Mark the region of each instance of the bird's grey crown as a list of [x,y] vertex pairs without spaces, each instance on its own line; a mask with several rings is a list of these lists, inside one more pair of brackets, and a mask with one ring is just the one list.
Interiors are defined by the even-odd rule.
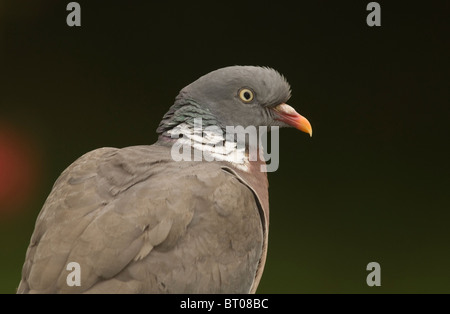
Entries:
[[228,86],[234,86],[240,88],[245,87],[253,89],[259,97],[261,102],[260,105],[270,107],[275,106],[282,102],[286,102],[291,96],[291,88],[285,77],[276,70],[270,67],[250,66],[229,66],[211,72],[201,77],[181,90],[186,93],[195,97],[201,97],[198,93],[214,92],[222,96],[221,92]]

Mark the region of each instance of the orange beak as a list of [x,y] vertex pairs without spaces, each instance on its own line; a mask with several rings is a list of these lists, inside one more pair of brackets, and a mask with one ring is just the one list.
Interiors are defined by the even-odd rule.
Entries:
[[294,108],[284,103],[283,103],[273,108],[273,110],[277,112],[278,116],[277,120],[281,121],[304,132],[309,134],[312,138],[312,128],[310,123],[307,119],[296,112]]

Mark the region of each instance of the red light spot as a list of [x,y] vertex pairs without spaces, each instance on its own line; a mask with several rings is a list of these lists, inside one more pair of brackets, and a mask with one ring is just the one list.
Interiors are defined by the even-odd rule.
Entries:
[[22,209],[30,199],[36,187],[36,183],[39,158],[32,140],[21,132],[10,126],[0,121],[0,215]]

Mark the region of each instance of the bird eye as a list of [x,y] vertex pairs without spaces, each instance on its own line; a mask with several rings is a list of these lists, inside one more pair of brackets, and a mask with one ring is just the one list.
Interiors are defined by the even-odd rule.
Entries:
[[250,89],[244,88],[239,91],[239,96],[242,101],[247,103],[252,101],[254,98],[254,94]]

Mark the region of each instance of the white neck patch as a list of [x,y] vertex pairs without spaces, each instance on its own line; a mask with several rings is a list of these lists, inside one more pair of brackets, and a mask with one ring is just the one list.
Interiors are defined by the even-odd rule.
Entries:
[[184,152],[187,148],[189,150],[189,154],[185,156],[192,156],[191,152],[192,148],[202,152],[203,157],[198,160],[214,161],[226,161],[232,163],[235,167],[247,172],[249,171],[249,159],[246,153],[245,146],[241,145],[238,146],[236,142],[227,140],[220,128],[216,126],[211,126],[204,128],[199,128],[195,125],[193,126],[183,123],[166,132],[172,137],[178,140],[176,142],[177,147],[176,151],[182,146]]

